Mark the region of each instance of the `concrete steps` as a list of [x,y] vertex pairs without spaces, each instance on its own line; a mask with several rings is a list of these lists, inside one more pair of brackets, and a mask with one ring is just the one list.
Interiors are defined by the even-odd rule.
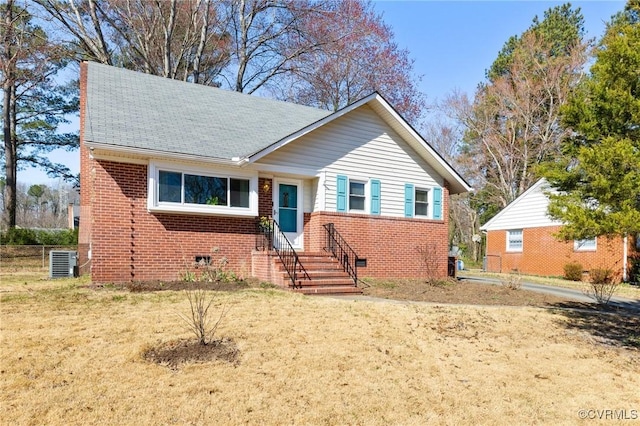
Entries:
[[329,254],[324,252],[317,253],[297,253],[300,260],[311,280],[304,278],[304,274],[300,269],[298,270],[296,288],[292,286],[288,275],[282,264],[278,261],[278,267],[283,275],[283,281],[288,283],[292,291],[299,293],[310,295],[319,295],[362,294],[362,290],[356,286],[352,278],[342,268],[339,262]]

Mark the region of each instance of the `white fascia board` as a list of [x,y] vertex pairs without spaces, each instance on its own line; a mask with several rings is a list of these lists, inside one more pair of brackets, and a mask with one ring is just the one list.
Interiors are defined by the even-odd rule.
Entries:
[[85,141],[84,143],[90,150],[99,150],[107,152],[111,152],[122,155],[127,155],[127,154],[139,157],[152,158],[172,161],[173,160],[194,161],[202,163],[207,163],[231,166],[238,166],[243,160],[236,161],[228,159],[215,158],[198,155],[176,153],[138,148],[119,146],[89,141]]

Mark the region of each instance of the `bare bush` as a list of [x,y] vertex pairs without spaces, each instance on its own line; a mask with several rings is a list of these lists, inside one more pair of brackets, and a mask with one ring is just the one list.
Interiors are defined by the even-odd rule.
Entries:
[[221,251],[217,246],[211,249],[212,256],[198,256],[196,261],[190,263],[186,260],[186,256],[183,255],[184,270],[179,273],[179,279],[186,282],[207,282],[211,283],[230,282],[238,281],[238,276],[232,271],[226,269],[229,262],[227,257],[223,256],[216,259],[216,255]]
[[589,272],[590,278],[590,282],[584,291],[585,294],[596,301],[599,305],[608,305],[611,298],[619,286],[619,282],[615,278],[612,270],[608,268],[594,268]]
[[424,273],[427,283],[432,283],[440,277],[439,271],[441,263],[441,259],[436,243],[427,243],[416,247],[419,257],[419,259],[423,267]]
[[509,275],[508,277],[501,280],[501,285],[511,290],[519,290],[522,286],[522,277],[518,274],[512,274],[514,275]]
[[184,321],[187,325],[188,329],[193,332],[201,345],[206,345],[213,341],[216,331],[222,320],[229,310],[229,306],[223,305],[219,315],[214,319],[211,309],[215,298],[214,294],[208,295],[206,290],[199,288],[185,290],[190,306],[190,315],[178,314]]

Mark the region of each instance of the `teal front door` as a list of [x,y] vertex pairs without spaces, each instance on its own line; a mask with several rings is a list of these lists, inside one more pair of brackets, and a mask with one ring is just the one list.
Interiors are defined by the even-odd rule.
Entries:
[[296,181],[276,181],[276,191],[274,191],[274,217],[278,223],[282,232],[283,232],[294,248],[302,248],[303,221],[302,204],[302,184]]

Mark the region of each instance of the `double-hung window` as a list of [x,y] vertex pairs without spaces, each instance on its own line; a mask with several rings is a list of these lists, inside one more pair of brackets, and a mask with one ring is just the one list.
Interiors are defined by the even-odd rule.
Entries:
[[443,193],[441,187],[435,186],[428,188],[417,186],[411,183],[406,183],[404,187],[404,216],[409,218],[413,217],[415,218],[439,220],[443,220]]
[[515,230],[507,230],[507,245],[506,250],[513,252],[521,252],[523,249],[523,229],[519,229]]
[[351,212],[359,214],[381,215],[381,184],[380,180],[376,179],[359,178],[353,179],[345,175],[336,175],[336,211],[341,212]]
[[349,211],[365,212],[366,195],[365,194],[365,183],[357,181],[349,180]]
[[596,251],[597,247],[597,241],[595,237],[594,238],[578,240],[574,240],[574,251]]
[[428,203],[429,195],[429,191],[425,189],[416,188],[415,192],[414,213],[416,217],[429,217],[429,201]]

